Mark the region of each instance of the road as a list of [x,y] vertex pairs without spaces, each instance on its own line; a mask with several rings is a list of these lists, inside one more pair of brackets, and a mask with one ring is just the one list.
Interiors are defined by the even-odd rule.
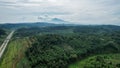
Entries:
[[13,35],[14,31],[12,31],[6,38],[0,48],[0,59],[1,59],[4,52],[10,40]]

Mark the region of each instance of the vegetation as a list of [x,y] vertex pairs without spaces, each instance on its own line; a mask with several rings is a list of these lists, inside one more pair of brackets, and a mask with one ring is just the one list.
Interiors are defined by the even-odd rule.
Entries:
[[22,28],[35,27],[39,27],[52,26],[56,26],[56,24],[49,23],[43,22],[36,22],[32,23],[22,23],[10,24],[11,23],[5,24],[0,24],[0,28],[3,28],[11,30],[16,29]]
[[[68,33],[66,34],[71,33],[73,32],[72,27],[62,26],[52,26],[50,27],[36,27],[26,28],[22,28],[17,30],[15,36],[18,37],[25,37],[32,36],[40,34],[53,34],[54,33],[59,34],[63,34]],[[66,31],[67,31],[67,32],[66,33]]]
[[120,52],[120,46],[114,41],[112,40],[115,40],[110,37],[112,36],[105,36],[101,37],[103,36],[98,37],[100,36],[90,35],[83,35],[81,38],[81,35],[75,36],[69,36],[71,37],[64,36],[53,34],[49,34],[47,35],[43,35],[35,37],[35,42],[31,45],[33,46],[29,48],[26,52],[26,56],[27,58],[30,62],[31,67],[34,68],[40,67],[45,68],[66,68],[67,65],[77,60],[78,59],[83,59],[85,57],[96,54],[112,53],[116,53]]
[[19,62],[22,58],[24,55],[25,50],[27,47],[28,46],[27,39],[18,39],[16,40],[11,40],[10,44],[9,44],[7,49],[1,60],[0,67],[1,68],[16,68],[17,64],[18,62],[19,64]]
[[[109,26],[98,26],[100,27],[92,26],[88,26],[82,27],[84,26],[76,27],[72,27],[68,26],[70,27],[61,28],[57,27],[51,27],[54,29],[56,28],[56,30],[61,30],[67,31],[68,29],[71,30],[71,35],[62,34],[63,35],[54,33],[55,31],[55,30],[51,30],[49,26],[49,29],[45,28],[39,28],[31,29],[30,31],[32,32],[38,29],[38,32],[42,32],[41,30],[43,30],[43,32],[49,32],[50,34],[43,34],[31,37],[30,38],[35,40],[32,44],[32,46],[28,49],[27,49],[26,53],[26,57],[30,63],[30,67],[35,68],[39,67],[46,68],[65,68],[71,63],[77,61],[75,60],[80,60],[91,55],[108,53],[118,53],[120,52],[119,39],[118,37],[120,32],[119,33],[118,27],[113,28],[115,27],[112,26],[108,27]],[[24,35],[28,33],[26,32],[25,32]],[[96,32],[96,29],[100,29],[98,30]],[[59,27],[63,27],[65,26],[61,26]],[[51,34],[52,31],[53,34]],[[25,28],[23,31],[24,32]],[[112,30],[115,29],[117,30]],[[28,27],[27,29],[29,29]],[[72,32],[73,30],[73,34]],[[57,29],[58,28],[60,29]],[[80,29],[81,28],[83,29]]]
[[105,55],[101,55],[93,56],[78,62],[70,65],[69,68],[120,68],[120,54],[103,54]]
[[[13,66],[15,60],[12,58],[18,58],[20,52],[21,54],[22,52],[22,58],[19,59],[22,59],[16,62],[18,63],[15,63],[15,67],[18,68],[68,68],[72,63],[73,66],[75,65],[79,63],[73,64],[74,63],[78,61],[83,62],[80,60],[82,60],[90,56],[97,55],[92,59],[94,60],[90,60],[88,64],[86,60],[87,65],[83,64],[81,68],[104,68],[108,68],[105,66],[112,67],[119,66],[119,63],[114,64],[110,64],[115,62],[114,61],[110,61],[110,63],[107,61],[109,60],[115,59],[108,56],[103,55],[103,54],[110,54],[120,53],[120,28],[119,26],[105,25],[107,26],[101,25],[103,26],[58,26],[40,27],[30,27],[22,28],[18,29],[14,35],[15,40],[12,41],[9,46],[2,61],[0,66],[3,66],[4,68],[4,62],[5,64],[7,59],[8,60],[7,56],[13,57],[9,59],[12,60],[14,60],[7,66]],[[18,51],[13,52],[14,49],[17,49]],[[16,55],[14,56],[12,56],[12,53]],[[80,64],[81,65],[76,67],[80,67],[82,65]],[[75,67],[70,66],[70,67],[75,68],[76,66]],[[13,47],[15,46],[20,46],[18,47]],[[99,55],[97,54],[102,54],[102,55]],[[17,42],[17,43],[14,42],[18,41]],[[100,64],[99,65],[99,66],[96,65]],[[26,39],[27,37],[27,41]],[[24,50],[21,50],[22,49]]]
[[0,29],[0,38],[1,36],[6,34],[5,31],[6,30]]
[[6,31],[4,29],[0,29],[0,47],[2,43],[3,42],[6,35]]

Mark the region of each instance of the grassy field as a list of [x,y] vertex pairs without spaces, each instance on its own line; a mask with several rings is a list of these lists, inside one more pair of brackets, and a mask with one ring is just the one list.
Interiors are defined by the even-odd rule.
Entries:
[[[69,68],[99,68],[97,67],[98,65],[104,65],[104,67],[100,67],[100,68],[120,68],[120,54],[105,54],[105,55],[97,55],[97,56],[92,56],[92,57],[89,57],[85,59],[77,62],[75,63],[70,65]],[[98,61],[98,57],[100,57],[100,60]],[[94,67],[94,65],[96,64],[96,67]],[[99,62],[99,61],[101,61]],[[93,67],[92,67],[93,66]]]
[[16,40],[12,40],[9,44],[7,48],[5,53],[4,54],[2,59],[1,60],[0,64],[0,68],[16,68],[18,63],[19,63],[22,58],[24,55],[24,53],[27,47],[28,47],[28,43],[27,39],[18,39]]

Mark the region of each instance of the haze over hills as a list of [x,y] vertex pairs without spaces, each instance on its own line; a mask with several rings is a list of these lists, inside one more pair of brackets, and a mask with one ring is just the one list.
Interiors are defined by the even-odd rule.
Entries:
[[31,25],[36,26],[49,26],[62,25],[68,26],[75,25],[75,26],[78,25],[115,25],[119,26],[119,23],[115,24],[96,24],[98,23],[94,24],[83,24],[85,23],[81,24],[80,24],[76,22],[65,21],[65,20],[58,18],[51,18],[50,20],[44,19],[44,21],[32,22],[20,22],[14,23],[16,22],[12,23],[6,23],[0,24],[0,26],[3,25],[1,26],[8,25],[13,25],[26,26],[26,25],[29,26]]
[[59,24],[69,24],[70,22],[62,20],[63,19],[56,18],[51,19],[49,22]]
[[78,22],[74,22],[66,21],[62,19],[58,18],[53,18],[49,19],[49,20],[45,18],[46,19],[42,19],[41,21],[27,22],[16,22],[4,23],[0,23],[0,25],[13,25],[11,24],[18,25],[29,25],[34,24],[32,25],[36,24],[40,26],[42,25],[43,26],[49,26],[50,24],[50,26],[54,25],[52,26],[56,25],[115,25],[119,26],[119,23],[115,23],[111,24],[110,23],[106,24],[107,22],[103,24],[102,23],[100,24],[95,23],[93,24],[94,23],[89,24],[83,23],[81,21],[81,24]]
[[[74,24],[69,24],[71,23],[58,18],[52,18],[51,20],[44,22],[30,22],[16,23],[10,23],[0,24],[0,27],[3,28],[16,28],[29,27],[41,27],[54,26],[64,26],[62,25],[67,26],[77,26]],[[79,25],[79,24],[78,23],[78,25]]]

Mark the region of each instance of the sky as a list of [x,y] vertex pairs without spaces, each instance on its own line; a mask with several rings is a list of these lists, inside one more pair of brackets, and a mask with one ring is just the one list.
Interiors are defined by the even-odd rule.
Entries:
[[120,0],[0,0],[0,24],[3,23],[12,23],[29,22],[37,22],[48,21],[52,19],[53,18],[58,18],[62,19],[66,21],[68,21],[74,24],[115,24],[119,25],[120,23]]

